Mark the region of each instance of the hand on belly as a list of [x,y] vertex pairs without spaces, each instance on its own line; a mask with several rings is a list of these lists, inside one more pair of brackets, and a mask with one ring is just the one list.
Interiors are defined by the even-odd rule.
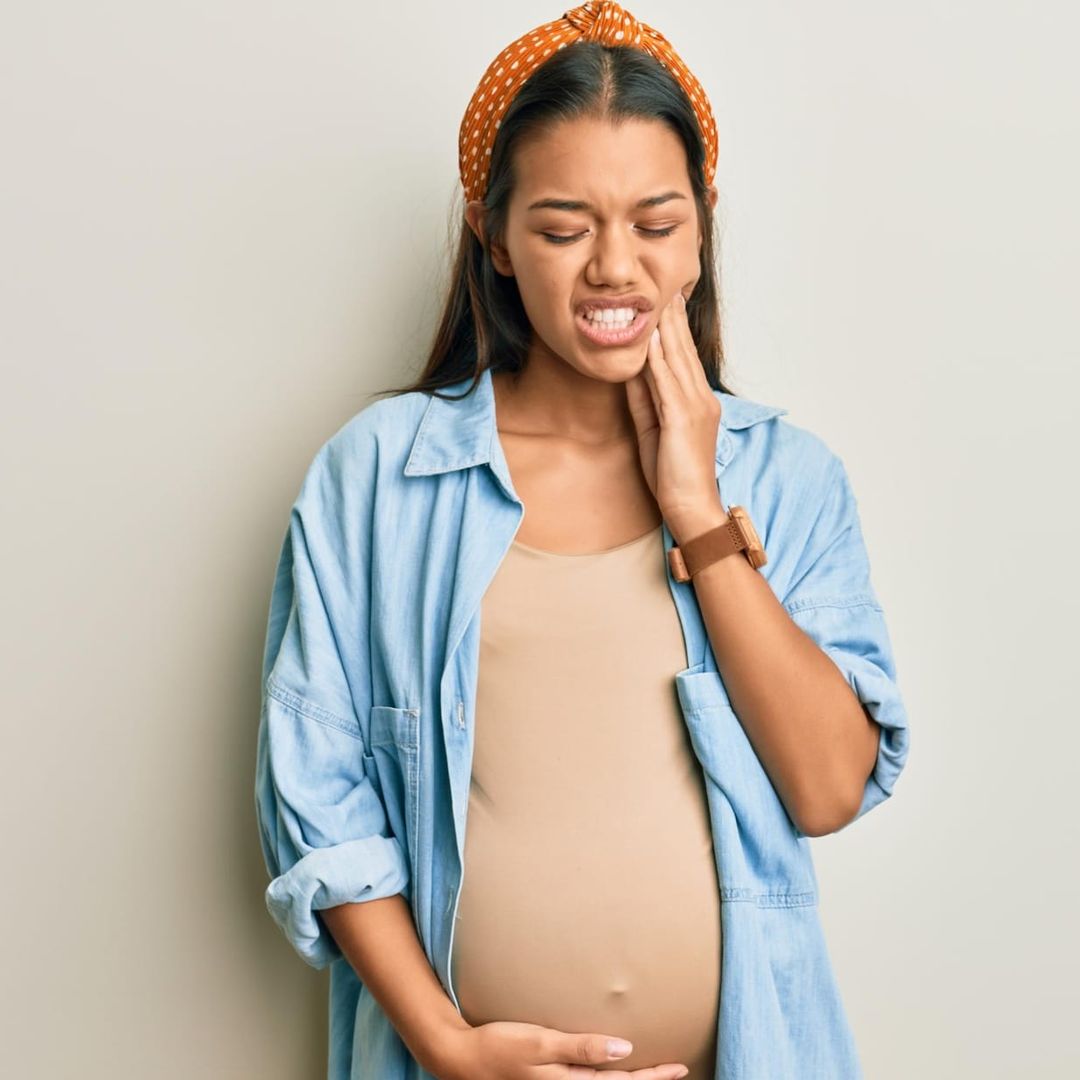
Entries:
[[677,1062],[631,1068],[635,1052],[611,1055],[610,1041],[620,1037],[597,1033],[572,1033],[528,1023],[497,1021],[454,1032],[445,1040],[439,1065],[440,1080],[550,1080],[564,1080],[566,1065],[593,1066],[576,1072],[584,1079],[596,1071],[618,1070],[617,1077],[641,1080],[680,1080],[688,1075],[687,1066]]

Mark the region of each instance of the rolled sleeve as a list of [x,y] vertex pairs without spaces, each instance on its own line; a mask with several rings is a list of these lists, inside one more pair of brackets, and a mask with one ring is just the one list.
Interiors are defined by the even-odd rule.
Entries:
[[[366,668],[366,604],[361,586],[367,575],[353,564],[364,557],[364,542],[356,530],[356,516],[337,499],[344,487],[357,490],[356,478],[342,474],[339,462],[325,448],[311,467],[290,518],[272,593],[264,663],[255,775],[255,807],[264,859],[271,879],[264,895],[267,909],[297,953],[313,968],[323,969],[343,954],[316,912],[341,904],[384,898],[406,890],[410,875],[402,847],[392,832],[358,717],[370,708],[370,683]],[[354,530],[348,545],[340,536],[342,515],[347,514]],[[346,657],[338,643],[350,642]]]
[[832,659],[871,718],[881,727],[875,766],[865,783],[858,811],[844,829],[891,796],[908,757],[910,738],[908,715],[899,685],[895,658],[885,615],[871,582],[870,563],[863,537],[857,503],[844,466],[834,455],[820,504],[821,510],[812,527],[795,582],[783,599],[785,609],[796,624]]
[[882,608],[873,600],[855,599],[848,603],[811,604],[787,609],[796,624],[818,644],[837,666],[869,715],[880,727],[877,757],[873,771],[866,781],[858,812],[844,828],[892,795],[896,781],[906,762],[909,745],[909,728],[906,710],[896,678],[896,671],[888,632]]
[[261,833],[267,866],[273,878],[265,893],[266,908],[299,955],[314,968],[323,968],[342,954],[316,913],[319,909],[395,895],[407,888],[408,870],[400,843],[389,831],[384,807],[367,774],[361,736],[347,733],[343,719],[321,715],[318,708],[287,693],[271,679],[264,698],[258,772],[258,802]]

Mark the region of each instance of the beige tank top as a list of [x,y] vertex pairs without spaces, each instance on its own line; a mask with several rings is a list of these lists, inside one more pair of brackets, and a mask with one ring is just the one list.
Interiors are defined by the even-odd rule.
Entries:
[[688,1080],[713,1080],[721,962],[720,904],[704,780],[678,704],[674,673],[688,666],[680,623],[667,580],[661,525],[643,536],[603,552],[561,555],[513,542],[482,600],[475,738],[462,885],[451,956],[452,978],[464,1018],[474,1025],[500,1020],[532,1023],[569,1032],[597,1032],[626,1038],[635,1045],[631,1056],[597,1068],[632,1070],[677,1061],[690,1068]]

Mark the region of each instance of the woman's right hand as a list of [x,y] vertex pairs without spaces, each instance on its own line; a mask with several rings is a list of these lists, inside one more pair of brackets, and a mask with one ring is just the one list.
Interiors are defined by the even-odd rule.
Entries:
[[569,1033],[528,1023],[498,1021],[457,1030],[443,1043],[442,1066],[438,1073],[439,1080],[591,1080],[598,1077],[611,1080],[679,1080],[690,1071],[682,1064],[672,1063],[634,1070],[598,1069],[594,1066],[619,1060],[628,1054],[609,1055],[607,1041],[614,1037],[601,1034]]

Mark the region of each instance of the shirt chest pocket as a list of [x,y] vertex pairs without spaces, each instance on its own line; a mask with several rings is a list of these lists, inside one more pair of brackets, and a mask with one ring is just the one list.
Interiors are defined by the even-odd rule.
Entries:
[[370,770],[383,801],[390,826],[394,834],[407,848],[411,865],[415,868],[420,802],[420,709],[385,706],[373,706],[370,711],[369,750],[365,764]]

